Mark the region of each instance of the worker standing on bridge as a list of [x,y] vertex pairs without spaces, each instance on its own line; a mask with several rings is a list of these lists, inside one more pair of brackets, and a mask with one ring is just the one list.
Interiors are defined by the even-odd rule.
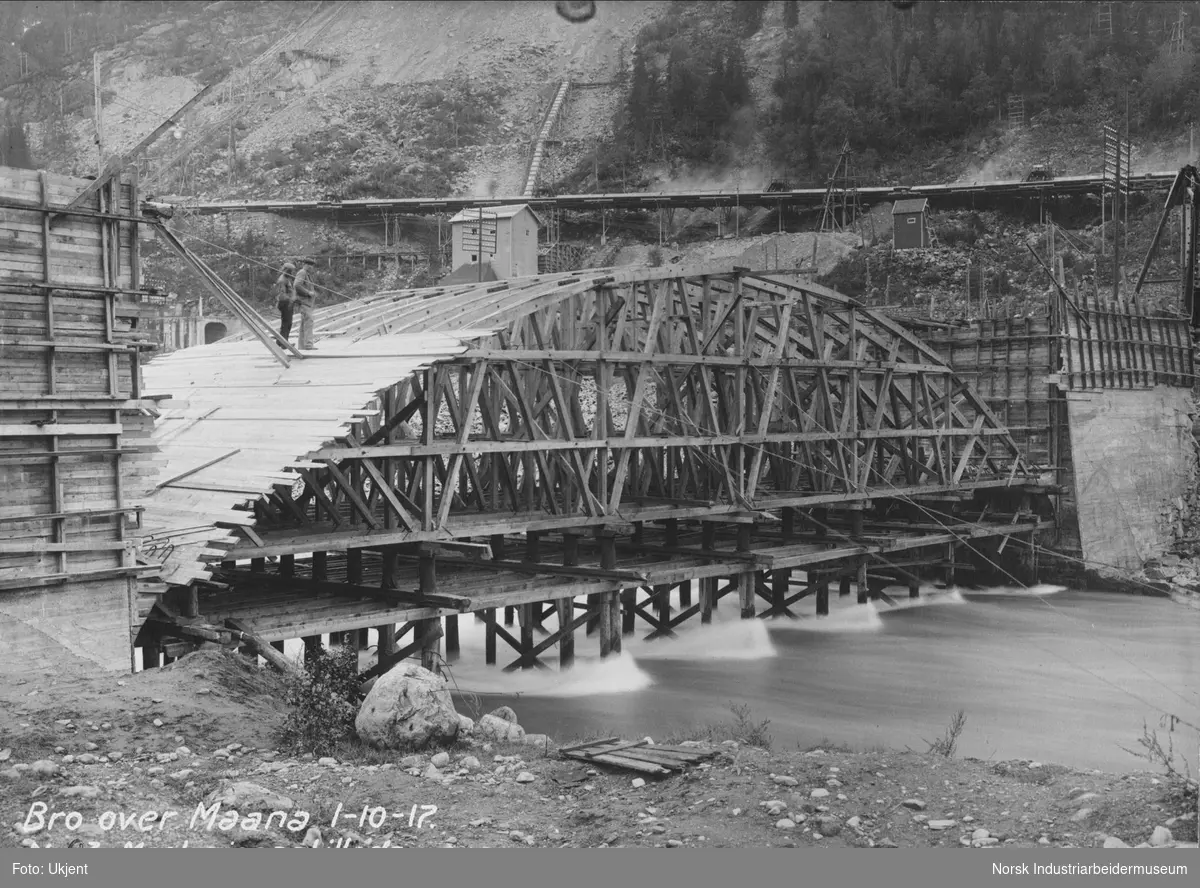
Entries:
[[313,340],[314,332],[314,313],[316,305],[316,286],[312,279],[315,262],[306,258],[294,278],[294,287],[300,312],[300,343],[299,347],[303,350],[311,350],[316,347]]
[[286,262],[281,269],[281,274],[276,283],[280,291],[277,304],[281,319],[280,328],[280,335],[285,340],[289,340],[296,304],[295,280],[296,270],[296,265],[290,262]]

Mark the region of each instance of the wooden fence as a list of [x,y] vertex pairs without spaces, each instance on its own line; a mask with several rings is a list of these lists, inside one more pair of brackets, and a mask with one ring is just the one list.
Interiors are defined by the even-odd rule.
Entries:
[[1054,304],[1055,319],[1061,332],[1060,362],[1057,371],[1060,384],[1070,390],[1099,389],[1146,389],[1161,385],[1192,387],[1195,380],[1194,342],[1186,318],[1162,315],[1148,315],[1140,306],[1122,307],[1101,303],[1097,297],[1083,294],[1078,302],[1069,302],[1061,294]]

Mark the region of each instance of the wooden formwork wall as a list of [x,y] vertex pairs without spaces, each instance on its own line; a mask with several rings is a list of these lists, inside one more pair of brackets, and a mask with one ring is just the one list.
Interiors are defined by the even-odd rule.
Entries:
[[925,334],[922,338],[943,357],[956,372],[972,384],[1001,422],[1007,425],[1028,462],[1039,465],[1057,465],[1059,456],[1055,451],[1051,427],[1060,422],[1058,392],[1048,379],[1056,370],[1057,337],[1052,334],[1049,318],[1034,318],[984,319],[973,321],[967,327]]
[[135,327],[139,273],[136,223],[112,218],[137,216],[138,201],[134,182],[110,183],[80,209],[93,215],[55,215],[45,207],[66,207],[90,182],[36,171],[0,168],[0,490],[0,671],[46,670],[74,657],[110,668],[129,668],[136,567],[136,498],[153,484],[153,466],[145,456],[153,421],[140,398],[139,332]]

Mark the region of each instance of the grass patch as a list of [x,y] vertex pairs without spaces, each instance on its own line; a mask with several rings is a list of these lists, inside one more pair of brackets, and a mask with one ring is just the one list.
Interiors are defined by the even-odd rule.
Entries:
[[695,741],[717,743],[732,740],[740,744],[769,750],[774,740],[769,732],[770,719],[755,720],[749,705],[730,703],[729,708],[733,717],[730,722],[705,725],[673,732],[666,737],[664,743],[671,744],[686,741]]

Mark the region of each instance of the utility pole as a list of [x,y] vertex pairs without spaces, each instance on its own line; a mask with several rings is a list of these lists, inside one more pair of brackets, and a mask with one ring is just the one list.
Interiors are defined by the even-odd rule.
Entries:
[[1120,217],[1120,205],[1122,198],[1121,192],[1122,182],[1121,168],[1122,162],[1121,158],[1123,145],[1118,140],[1116,150],[1116,165],[1115,169],[1112,218],[1113,218],[1114,247],[1113,260],[1113,296],[1114,304],[1119,304],[1120,282]]
[[95,120],[95,134],[98,156],[98,172],[103,175],[104,168],[103,147],[102,106],[100,79],[100,66],[98,52],[94,52],[94,98]]

